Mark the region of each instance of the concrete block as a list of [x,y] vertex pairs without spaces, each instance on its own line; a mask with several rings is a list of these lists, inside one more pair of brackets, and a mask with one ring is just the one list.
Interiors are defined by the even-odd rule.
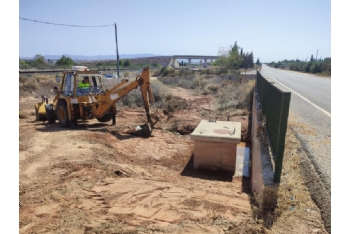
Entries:
[[219,121],[213,122],[206,120],[202,120],[194,131],[191,135],[191,139],[194,140],[194,165],[193,165],[195,169],[203,168],[217,170],[223,170],[233,172],[235,172],[236,164],[236,157],[237,145],[241,139],[241,123],[239,122]]
[[260,210],[262,213],[266,209],[270,209],[275,207],[277,203],[277,198],[278,186],[273,183],[274,172],[272,162],[272,155],[270,154],[268,142],[262,139],[264,132],[260,132],[263,130],[262,125],[262,113],[261,111],[257,90],[255,87],[253,99],[252,114],[252,130],[251,153],[252,168],[251,171],[251,191],[254,196]]

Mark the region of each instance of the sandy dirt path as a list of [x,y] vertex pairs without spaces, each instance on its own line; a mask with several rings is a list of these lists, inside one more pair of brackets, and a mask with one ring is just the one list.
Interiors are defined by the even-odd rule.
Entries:
[[[118,112],[116,126],[98,123],[97,121],[79,122],[76,129],[62,129],[58,123],[35,122],[32,115],[34,102],[33,98],[22,98],[20,101],[21,111],[29,116],[20,120],[20,233],[48,233],[67,232],[71,233],[122,232],[140,231],[148,233],[156,230],[168,233],[180,233],[197,232],[218,233],[229,230],[245,230],[248,223],[253,223],[249,194],[244,181],[241,177],[234,178],[229,174],[204,173],[192,169],[193,142],[188,135],[177,134],[165,130],[171,121],[161,123],[153,132],[153,136],[146,139],[124,133],[145,121],[144,109],[124,108]],[[193,129],[202,118],[184,111],[171,116],[178,128],[186,126],[186,121],[190,121]],[[193,96],[182,90],[174,90],[174,94],[208,108],[211,100]]]
[[[157,125],[150,138],[141,138],[127,134],[128,131],[145,122],[146,118],[143,108],[120,108],[117,115],[117,125],[103,124],[93,120],[86,122],[79,122],[75,129],[65,129],[60,127],[58,123],[52,124],[34,121],[34,102],[39,101],[32,97],[20,98],[20,110],[24,117],[20,118],[20,143],[19,147],[20,191],[20,233],[175,233],[265,233],[261,223],[254,218],[249,189],[249,179],[222,172],[223,173],[193,170],[193,142],[187,133],[192,131],[213,105],[211,96],[204,97],[177,87],[172,93],[180,100],[187,99],[187,108],[162,116],[162,120]],[[309,233],[313,230],[320,230],[306,225],[290,225],[287,230],[293,230],[297,233]],[[234,121],[241,121],[245,138],[247,133],[248,116],[237,116]],[[278,233],[284,233],[284,225],[277,226]]]

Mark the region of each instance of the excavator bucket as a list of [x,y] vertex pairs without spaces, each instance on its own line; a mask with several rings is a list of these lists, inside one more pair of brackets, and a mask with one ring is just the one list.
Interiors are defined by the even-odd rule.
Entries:
[[148,122],[144,124],[136,127],[136,132],[135,130],[134,135],[140,136],[143,137],[150,137],[152,132],[152,129],[151,124],[149,124]]
[[[132,133],[135,135],[143,137],[151,137],[151,135],[155,125],[161,119],[156,115],[154,114],[150,114],[148,117],[148,122],[142,125],[136,127],[136,131]],[[154,122],[152,119],[152,117],[155,120]]]
[[[146,123],[142,125],[135,127],[137,128],[133,131],[129,132],[130,134],[146,138],[151,137],[152,132],[154,128],[154,126],[160,119],[157,115],[153,114],[152,113],[149,117],[149,121]],[[152,119],[152,118],[156,120],[154,122]]]

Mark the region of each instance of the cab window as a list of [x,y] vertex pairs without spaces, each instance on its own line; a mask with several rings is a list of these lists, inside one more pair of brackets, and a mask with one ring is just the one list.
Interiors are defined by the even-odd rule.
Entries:
[[73,94],[74,84],[74,78],[72,74],[68,73],[67,75],[66,73],[66,76],[64,80],[63,87],[63,91],[62,89],[63,94],[67,96],[71,96]]

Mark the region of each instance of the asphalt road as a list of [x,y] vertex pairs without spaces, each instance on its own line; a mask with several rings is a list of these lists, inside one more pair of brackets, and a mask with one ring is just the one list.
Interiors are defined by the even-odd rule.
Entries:
[[260,73],[271,81],[275,82],[276,86],[284,90],[291,92],[291,99],[289,115],[289,121],[293,123],[292,127],[301,143],[309,158],[313,164],[327,191],[331,194],[331,79],[308,74],[276,69],[263,65]]

